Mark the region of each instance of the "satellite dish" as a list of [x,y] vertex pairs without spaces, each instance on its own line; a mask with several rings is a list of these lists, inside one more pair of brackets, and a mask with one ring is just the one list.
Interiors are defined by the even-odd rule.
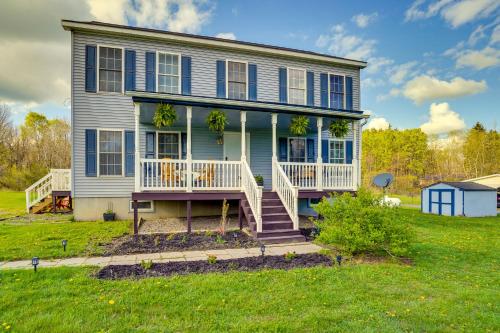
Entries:
[[394,178],[392,174],[388,173],[383,173],[374,177],[373,182],[374,185],[383,189],[385,193],[385,189],[393,182]]

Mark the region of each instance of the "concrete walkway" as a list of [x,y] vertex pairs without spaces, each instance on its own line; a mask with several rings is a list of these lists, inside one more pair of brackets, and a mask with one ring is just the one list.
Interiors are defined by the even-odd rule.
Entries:
[[[219,260],[237,258],[256,256],[261,255],[260,248],[252,248],[242,249],[224,249],[196,251],[170,252],[138,254],[103,257],[78,257],[62,259],[49,259],[45,260],[41,257],[38,268],[50,267],[73,266],[96,266],[119,265],[131,265],[140,263],[143,260],[151,260],[155,263],[161,263],[177,261],[186,261],[207,260],[208,255],[215,255]],[[321,247],[312,243],[297,243],[267,245],[265,255],[283,255],[289,252],[294,252],[301,254],[318,252]],[[0,262],[0,269],[25,269],[32,268],[31,260],[23,260],[19,261]]]

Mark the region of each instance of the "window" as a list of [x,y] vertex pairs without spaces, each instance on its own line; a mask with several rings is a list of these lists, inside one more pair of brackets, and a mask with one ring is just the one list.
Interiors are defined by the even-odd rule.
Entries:
[[329,84],[330,84],[330,108],[344,109],[344,97],[345,92],[344,87],[344,81],[345,77],[340,75],[336,75],[330,74]]
[[246,63],[227,61],[228,72],[227,97],[230,99],[246,100],[247,96],[247,67]]
[[[138,205],[138,212],[154,212],[154,205],[153,201],[147,201],[139,200],[137,201]],[[129,201],[129,211],[132,212],[133,212],[133,201]]]
[[180,159],[181,154],[180,133],[178,132],[158,132],[158,159],[166,158],[175,159]]
[[289,153],[288,156],[289,162],[306,162],[306,139],[304,138],[288,138]]
[[306,85],[305,70],[295,69],[290,69],[289,67],[288,72],[289,88],[288,99],[288,103],[293,104],[305,105],[306,91]]
[[99,130],[99,175],[106,176],[122,176],[123,154],[122,131],[106,130]]
[[122,54],[123,50],[120,48],[103,47],[99,47],[99,91],[112,92],[122,92],[123,73],[122,64]]
[[180,76],[179,55],[174,54],[162,53],[158,52],[158,92],[171,93],[180,93]]
[[329,157],[330,163],[334,163],[343,164],[345,163],[345,141],[335,140],[331,140],[329,143]]

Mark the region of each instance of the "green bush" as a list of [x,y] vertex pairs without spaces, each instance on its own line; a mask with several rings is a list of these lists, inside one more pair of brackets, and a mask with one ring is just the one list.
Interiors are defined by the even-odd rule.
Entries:
[[349,254],[356,254],[366,252],[384,252],[394,256],[401,256],[407,253],[413,234],[399,208],[382,205],[380,197],[365,189],[360,189],[355,198],[348,193],[334,196],[333,200],[324,199],[314,208],[322,218],[313,221],[320,231],[317,241],[338,247],[340,251]]

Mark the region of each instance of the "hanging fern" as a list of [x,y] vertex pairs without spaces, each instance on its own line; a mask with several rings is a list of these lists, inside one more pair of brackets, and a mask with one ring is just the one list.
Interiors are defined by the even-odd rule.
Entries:
[[218,134],[217,143],[222,145],[223,141],[223,134],[225,127],[228,123],[226,114],[223,112],[219,110],[216,109],[211,111],[207,117],[206,122],[210,131],[214,132]]
[[168,127],[172,126],[175,122],[177,120],[177,116],[175,108],[172,106],[173,105],[160,103],[157,108],[153,118],[153,123],[157,128]]
[[296,116],[292,117],[291,122],[289,128],[290,133],[293,135],[301,136],[305,136],[306,135],[309,128],[309,119],[307,116],[301,115],[300,116]]
[[344,119],[336,119],[331,121],[329,128],[329,133],[330,131],[331,135],[337,138],[342,138],[346,136],[348,134],[349,130],[349,126],[350,122],[348,120]]

